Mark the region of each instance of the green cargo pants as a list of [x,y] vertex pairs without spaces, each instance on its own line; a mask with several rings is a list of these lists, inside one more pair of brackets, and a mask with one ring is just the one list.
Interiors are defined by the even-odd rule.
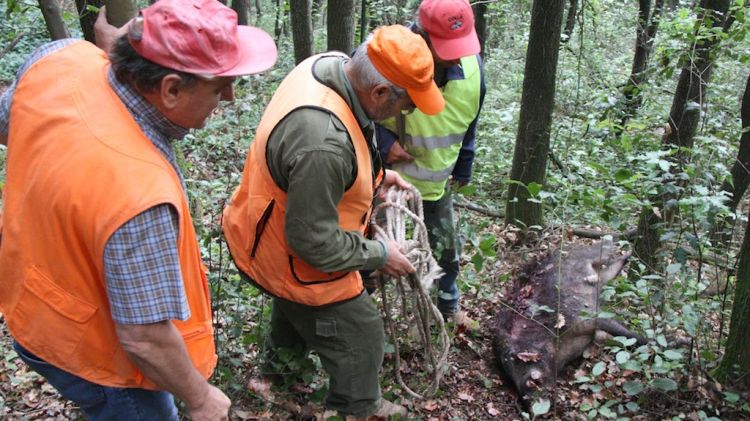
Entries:
[[271,358],[276,348],[285,348],[313,350],[319,355],[323,368],[330,377],[328,394],[326,401],[326,408],[360,417],[370,416],[376,410],[380,399],[379,372],[383,361],[384,331],[381,316],[368,294],[363,293],[359,296],[348,301],[321,308],[307,306],[278,299],[273,299],[271,321],[271,331],[266,340],[267,358]]

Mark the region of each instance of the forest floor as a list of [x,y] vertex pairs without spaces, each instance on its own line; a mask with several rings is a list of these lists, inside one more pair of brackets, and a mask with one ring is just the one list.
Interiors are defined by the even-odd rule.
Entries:
[[[461,420],[509,420],[530,418],[517,403],[517,395],[510,382],[498,370],[494,360],[492,346],[492,319],[502,298],[501,282],[483,282],[481,292],[467,291],[462,298],[462,306],[480,325],[475,331],[453,330],[450,335],[451,343],[446,372],[435,397],[421,400],[409,399],[393,379],[393,354],[387,354],[382,375],[383,395],[406,406],[411,411],[407,419],[436,421]],[[565,420],[604,419],[601,415],[591,417],[590,409],[609,401],[622,402],[611,406],[614,414],[620,410],[619,419],[650,420],[677,419],[699,420],[706,419],[748,419],[750,414],[726,406],[714,387],[710,387],[703,376],[685,376],[677,380],[680,385],[679,391],[668,393],[646,390],[639,397],[637,410],[628,410],[623,404],[629,400],[622,390],[621,384],[642,374],[618,370],[614,356],[593,345],[559,377],[554,392],[555,402],[546,417]],[[12,350],[9,337],[3,320],[0,328],[0,419],[80,419],[83,415],[74,405],[61,399],[54,389],[35,373],[29,371]],[[275,388],[268,390],[258,386],[258,374],[254,358],[244,358],[236,369],[239,387],[229,393],[233,399],[232,420],[302,420],[327,419],[331,414],[312,402],[322,402],[321,396],[312,398],[315,391],[304,384],[295,384],[282,390]],[[497,278],[511,273],[525,260],[560,241],[559,235],[551,235],[536,241],[533,246],[511,247],[517,240],[517,232],[490,225],[496,232],[502,250],[505,243],[507,251],[497,257],[493,267],[484,269],[496,274]],[[605,387],[593,387],[575,380],[590,373],[596,361],[605,361],[608,367],[599,383]],[[407,375],[411,370],[407,363],[402,363],[401,372]],[[591,242],[585,239],[568,238],[569,242]],[[243,356],[229,356],[238,360]]]

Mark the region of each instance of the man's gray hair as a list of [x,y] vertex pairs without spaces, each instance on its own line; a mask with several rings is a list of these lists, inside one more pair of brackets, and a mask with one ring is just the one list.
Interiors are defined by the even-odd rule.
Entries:
[[380,84],[385,84],[389,85],[393,93],[391,100],[394,101],[406,97],[407,93],[405,89],[395,85],[383,76],[374,66],[369,58],[367,46],[372,38],[372,34],[370,34],[365,42],[362,43],[355,51],[351,59],[350,65],[351,71],[351,83],[355,89],[360,90],[367,91]]

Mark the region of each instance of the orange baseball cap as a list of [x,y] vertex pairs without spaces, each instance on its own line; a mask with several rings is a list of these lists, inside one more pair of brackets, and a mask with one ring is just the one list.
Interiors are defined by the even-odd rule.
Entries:
[[433,57],[429,48],[423,38],[401,25],[392,25],[378,28],[373,32],[372,37],[368,43],[368,55],[375,68],[387,79],[392,83],[406,90],[409,96],[419,110],[428,115],[434,115],[439,113],[443,110],[445,103],[441,93],[433,79],[434,71]]

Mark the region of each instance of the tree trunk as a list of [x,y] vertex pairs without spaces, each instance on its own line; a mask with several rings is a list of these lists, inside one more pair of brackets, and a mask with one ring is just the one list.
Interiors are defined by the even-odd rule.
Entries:
[[567,42],[572,35],[573,31],[575,27],[576,19],[578,8],[578,0],[570,0],[568,9],[567,13],[566,22],[561,40],[563,42]]
[[[726,205],[731,213],[735,212],[750,183],[750,75],[748,77],[741,105],[741,126],[742,128],[738,153],[734,164],[731,170],[731,179],[723,182],[722,191],[727,193],[728,199]],[[712,237],[714,245],[723,244],[727,247],[731,240],[730,219],[722,218],[717,220],[712,230]]]
[[66,25],[63,19],[60,4],[58,0],[39,0],[38,3],[40,8],[52,41],[71,37]]
[[368,0],[361,0],[360,20],[359,37],[358,44],[364,43],[365,38],[369,32],[368,25],[369,25],[368,20]]
[[232,9],[237,13],[238,17],[238,25],[248,25],[249,22],[248,17],[249,11],[249,7],[248,0],[232,0]]
[[261,0],[255,0],[256,16],[256,21],[259,23],[261,21],[262,15],[262,9]]
[[349,54],[354,48],[355,23],[356,19],[356,0],[328,0],[328,7],[327,29],[328,39],[328,51],[340,51]]
[[98,15],[95,12],[88,10],[88,6],[90,6],[98,8],[102,6],[102,0],[76,0],[75,2],[79,17],[80,26],[85,40],[95,44],[94,24]]
[[551,120],[554,104],[555,84],[564,0],[544,1],[533,1],[529,40],[526,58],[519,124],[510,179],[521,184],[514,183],[509,186],[505,222],[526,227],[542,224],[542,206],[535,200],[530,202],[530,193],[526,187],[531,183],[544,184],[549,146]]
[[292,33],[294,48],[295,62],[299,63],[313,54],[313,39],[311,17],[311,4],[310,0],[289,0],[290,6]]
[[106,6],[107,18],[109,23],[117,27],[121,27],[131,19],[137,15],[138,10],[135,4],[132,0],[104,0],[104,5]]
[[[722,27],[727,16],[730,0],[701,0],[700,24],[696,31],[697,42],[693,45],[691,60],[687,60],[681,72],[669,116],[669,129],[663,139],[664,149],[680,148],[673,158],[672,172],[680,173],[692,149],[694,136],[700,120],[700,113],[704,103],[705,94],[712,68],[710,53],[720,40],[720,35],[714,32],[709,32],[711,28]],[[639,234],[634,245],[635,254],[649,267],[655,267],[661,227],[652,207],[647,205],[642,211],[639,224]],[[676,202],[672,194],[668,194],[666,189],[674,191],[676,186],[666,186],[659,196],[650,198],[652,203],[667,203]],[[669,221],[669,216],[675,209],[660,207],[664,221]]]
[[746,387],[750,386],[750,261],[750,224],[748,224],[743,241],[736,276],[736,289],[733,303],[729,334],[724,355],[720,364],[713,374],[721,382],[737,382]]
[[639,0],[639,7],[638,24],[637,24],[635,49],[630,76],[623,90],[625,102],[620,121],[620,125],[616,128],[615,135],[619,137],[629,119],[633,117],[642,104],[642,85],[646,79],[646,71],[654,40],[658,27],[663,7],[664,0],[656,0],[652,9],[650,0]]
[[474,12],[475,18],[475,29],[480,42],[480,50],[483,58],[486,53],[485,47],[486,43],[487,35],[487,22],[486,17],[487,3],[483,2],[477,2],[472,7]]

